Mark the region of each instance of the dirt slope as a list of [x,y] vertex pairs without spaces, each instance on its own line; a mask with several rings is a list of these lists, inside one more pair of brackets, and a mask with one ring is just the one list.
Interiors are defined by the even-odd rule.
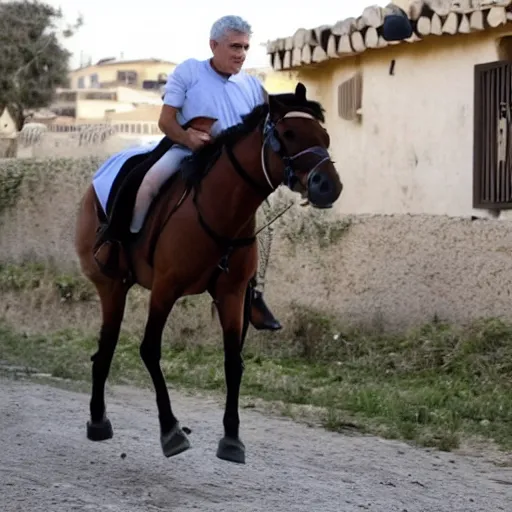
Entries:
[[171,398],[181,423],[191,428],[192,450],[168,460],[160,452],[155,402],[151,392],[122,387],[109,391],[107,407],[114,429],[114,439],[103,443],[92,443],[84,437],[89,396],[27,381],[0,378],[0,511],[5,512],[32,512],[111,511],[115,512],[192,511],[240,512],[279,510],[312,512],[322,511],[359,512],[363,510],[382,512],[460,512],[509,510],[512,502],[512,469],[496,467],[482,459],[416,449],[400,443],[384,441],[371,437],[352,437],[327,432],[249,410],[242,410],[243,436],[247,449],[247,464],[242,466],[220,461],[214,455],[221,430],[222,408],[216,401],[179,395],[174,389]]

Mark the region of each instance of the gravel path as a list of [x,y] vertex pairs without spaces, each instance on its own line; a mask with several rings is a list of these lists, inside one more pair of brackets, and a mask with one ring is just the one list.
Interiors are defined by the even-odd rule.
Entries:
[[195,511],[251,512],[256,511],[352,512],[366,510],[381,512],[434,512],[511,511],[512,501],[512,468],[496,467],[482,458],[458,456],[452,454],[413,448],[401,443],[385,441],[373,437],[347,436],[328,432],[250,410],[241,410],[242,434],[247,450],[247,464],[243,466],[221,461],[214,456],[221,432],[222,406],[214,400],[184,396],[172,389],[171,396],[174,408],[182,424],[191,428],[192,449],[167,460],[160,451],[155,402],[152,392],[125,387],[110,388],[107,397],[107,407],[114,429],[114,439],[101,443],[89,442],[85,436],[89,395],[28,381],[0,378],[0,512],[31,512],[112,511],[116,512]]

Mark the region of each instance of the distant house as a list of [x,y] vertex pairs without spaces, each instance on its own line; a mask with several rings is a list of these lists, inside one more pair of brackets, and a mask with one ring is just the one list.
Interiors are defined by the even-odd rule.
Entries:
[[70,89],[87,89],[110,88],[121,86],[126,86],[141,89],[159,91],[162,84],[165,84],[167,77],[176,67],[175,63],[163,60],[151,58],[147,59],[127,60],[118,60],[114,58],[107,58],[99,61],[95,64],[73,70],[69,73]]
[[159,119],[161,110],[161,105],[144,105],[132,110],[123,112],[107,111],[105,118],[111,122],[153,122],[157,123]]
[[414,0],[410,2],[397,0],[405,8],[414,28],[414,35],[406,42],[388,43],[381,37],[384,9],[374,6],[366,8],[360,17],[334,21],[332,25],[309,29],[299,28],[295,34],[269,42],[267,49],[274,70],[283,73],[294,71],[307,88],[310,97],[321,101],[326,110],[326,127],[330,133],[332,154],[345,185],[342,199],[335,205],[340,213],[371,214],[420,213],[459,216],[506,216],[512,205],[512,6],[511,0],[491,2]]
[[107,113],[118,112],[127,112],[132,111],[140,106],[157,105],[161,105],[161,95],[159,91],[134,89],[130,87],[117,86],[112,88],[66,89],[57,89],[54,100],[50,106],[51,111],[60,116],[67,116],[73,118],[77,121],[88,121],[105,119]]
[[[161,106],[164,87],[168,77],[176,67],[176,63],[155,59],[127,60],[103,59],[94,65],[83,67],[69,73],[70,89],[58,89],[55,99],[50,108],[56,115],[70,117],[78,121],[94,121],[108,118],[114,120],[113,114],[127,113],[122,119],[135,121],[147,115],[154,117],[154,110],[151,106]],[[245,72],[258,76],[269,93],[293,91],[296,83],[294,79],[295,72],[285,73],[278,73],[270,67],[265,68],[247,68]]]

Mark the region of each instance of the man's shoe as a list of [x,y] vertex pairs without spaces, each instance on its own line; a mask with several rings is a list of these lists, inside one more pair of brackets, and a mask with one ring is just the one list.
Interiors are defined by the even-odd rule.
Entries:
[[257,290],[253,290],[252,302],[251,307],[250,321],[254,328],[258,330],[267,330],[276,331],[281,329],[282,327],[280,323],[273,315],[267,306],[263,299],[262,292]]

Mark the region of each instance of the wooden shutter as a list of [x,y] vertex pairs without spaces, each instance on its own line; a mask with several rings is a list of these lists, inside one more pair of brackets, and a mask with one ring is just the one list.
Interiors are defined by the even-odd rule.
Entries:
[[338,90],[338,113],[340,117],[346,120],[355,120],[359,118],[360,111],[362,104],[362,76],[360,71],[348,80],[339,85]]
[[512,62],[506,61],[498,61],[475,66],[474,103],[474,153],[473,176],[473,207],[487,209],[512,209],[512,181],[511,134]]

